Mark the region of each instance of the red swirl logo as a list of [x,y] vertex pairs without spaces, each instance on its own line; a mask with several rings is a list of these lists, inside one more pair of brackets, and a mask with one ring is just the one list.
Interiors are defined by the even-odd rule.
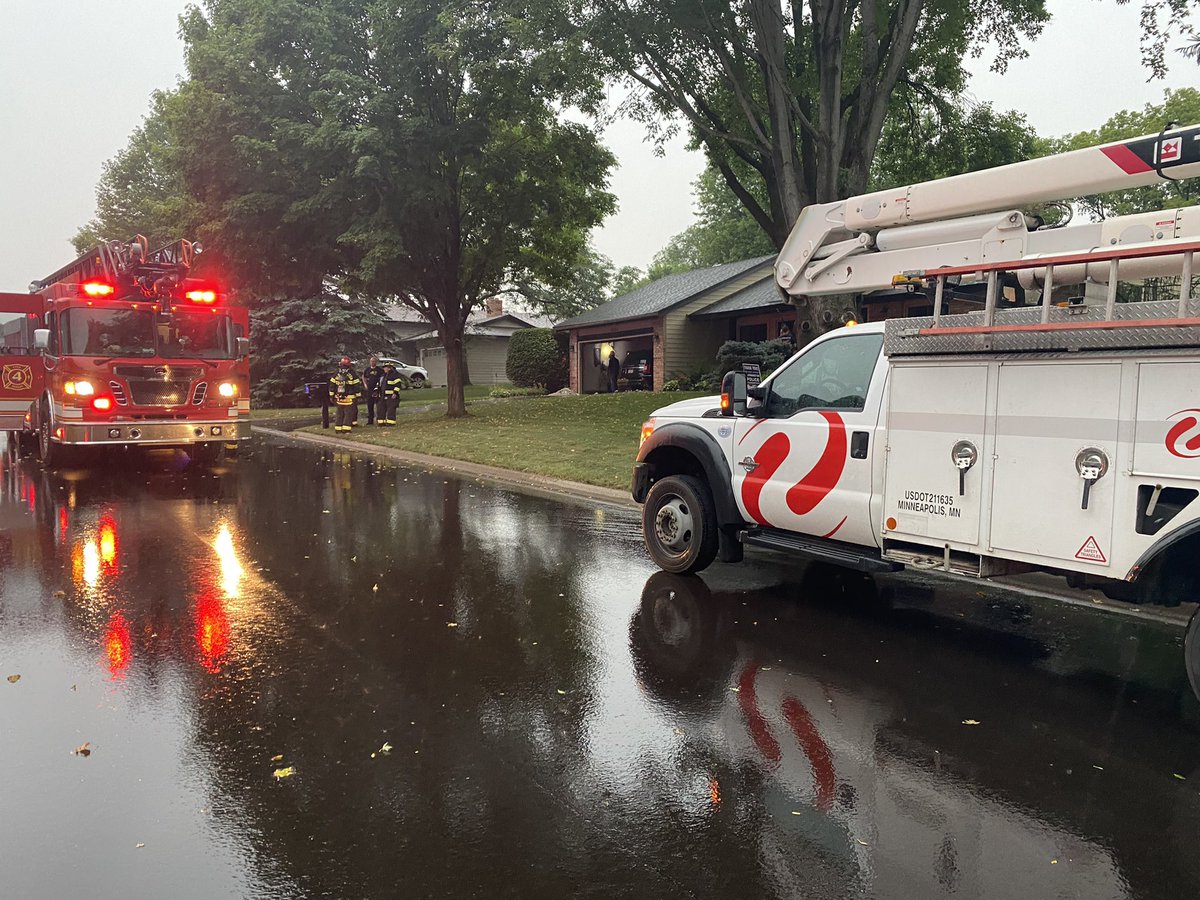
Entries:
[[1189,459],[1200,458],[1200,413],[1200,409],[1184,409],[1168,417],[1174,419],[1183,416],[1168,431],[1165,442],[1166,449],[1173,455],[1180,458]]
[[[828,426],[826,443],[820,458],[807,474],[787,491],[785,497],[788,508],[797,516],[803,516],[813,511],[836,487],[844,471],[847,459],[848,443],[845,424],[839,413],[831,411],[819,411]],[[776,474],[791,452],[791,443],[786,434],[779,432],[772,435],[761,446],[753,458],[759,466],[742,480],[742,500],[751,518],[763,525],[771,525],[761,510],[761,496],[766,483]],[[835,531],[842,526],[840,522]]]

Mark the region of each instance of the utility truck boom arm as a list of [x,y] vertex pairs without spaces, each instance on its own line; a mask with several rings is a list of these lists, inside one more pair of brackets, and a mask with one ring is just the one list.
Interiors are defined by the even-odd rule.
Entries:
[[802,211],[774,265],[778,285],[790,295],[797,296],[868,291],[888,286],[892,276],[908,270],[965,265],[1044,254],[1086,250],[1107,245],[1184,239],[1200,237],[1200,207],[1111,219],[1101,223],[1038,231],[1020,210],[1026,206],[1200,176],[1200,124],[1134,139],[853,197],[839,202],[809,205]]

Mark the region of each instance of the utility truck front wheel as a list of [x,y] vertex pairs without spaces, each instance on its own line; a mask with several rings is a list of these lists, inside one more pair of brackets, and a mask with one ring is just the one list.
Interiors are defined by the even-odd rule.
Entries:
[[718,547],[718,526],[715,508],[710,491],[704,482],[692,476],[671,476],[655,483],[649,492],[643,508],[643,531],[646,545],[653,560],[663,570],[674,573],[688,573],[702,571],[715,559]]

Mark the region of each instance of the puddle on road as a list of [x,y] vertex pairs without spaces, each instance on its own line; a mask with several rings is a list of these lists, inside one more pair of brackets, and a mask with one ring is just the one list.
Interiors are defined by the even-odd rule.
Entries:
[[688,579],[655,572],[640,548],[634,512],[544,500],[462,479],[386,466],[343,453],[260,443],[251,455],[212,474],[169,458],[47,475],[34,462],[0,467],[0,673],[23,676],[0,684],[0,848],[25,864],[0,873],[3,896],[93,896],[97,884],[131,884],[159,896],[577,895],[702,896],[1188,896],[1200,886],[1193,839],[1200,822],[1200,712],[1181,671],[1179,629],[987,591],[934,589],[917,577],[873,580],[821,567],[785,567],[762,560]]

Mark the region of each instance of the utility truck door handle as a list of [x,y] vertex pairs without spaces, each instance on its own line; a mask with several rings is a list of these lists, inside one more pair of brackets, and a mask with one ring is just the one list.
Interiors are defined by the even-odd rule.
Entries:
[[1091,486],[1107,472],[1109,465],[1107,455],[1098,448],[1086,448],[1078,453],[1075,462],[1079,476],[1083,481],[1083,487],[1081,509],[1088,510]]
[[869,441],[869,432],[861,431],[857,431],[852,433],[850,454],[853,459],[866,459],[868,455]]
[[953,463],[959,472],[959,496],[965,496],[965,480],[967,472],[974,466],[978,458],[978,451],[974,444],[967,440],[960,440],[952,447],[951,458]]

